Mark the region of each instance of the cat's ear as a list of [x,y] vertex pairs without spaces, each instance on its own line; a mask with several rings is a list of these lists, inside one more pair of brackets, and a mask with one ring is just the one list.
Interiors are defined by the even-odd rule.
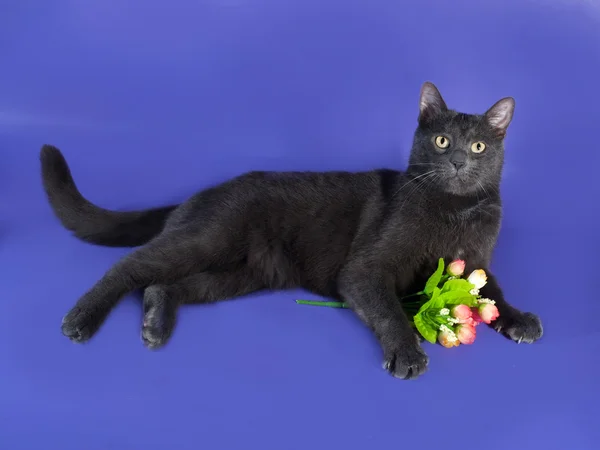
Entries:
[[429,82],[425,82],[421,88],[419,108],[420,112],[418,119],[419,123],[424,123],[434,118],[434,117],[447,110],[446,104],[439,91],[433,83]]
[[485,113],[484,117],[488,124],[496,133],[498,137],[503,138],[506,134],[509,125],[513,116],[515,105],[515,101],[511,96],[500,100],[496,103]]

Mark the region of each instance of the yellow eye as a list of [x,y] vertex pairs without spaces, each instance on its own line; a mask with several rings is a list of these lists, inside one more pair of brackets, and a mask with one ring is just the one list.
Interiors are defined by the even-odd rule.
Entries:
[[441,149],[446,149],[449,145],[449,141],[446,137],[442,136],[437,136],[435,140],[435,144]]
[[471,147],[472,152],[477,153],[481,153],[485,150],[486,146],[483,142],[479,141],[474,143],[473,143]]

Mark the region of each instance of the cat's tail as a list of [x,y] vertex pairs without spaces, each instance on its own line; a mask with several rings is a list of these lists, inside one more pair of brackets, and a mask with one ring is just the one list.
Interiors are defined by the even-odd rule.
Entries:
[[53,211],[64,227],[73,232],[76,237],[84,241],[95,244],[113,247],[132,247],[143,245],[161,232],[169,215],[178,205],[169,206],[137,211],[118,212],[104,209],[93,204],[84,198],[79,191],[72,177],[68,164],[59,149],[49,145],[44,145],[40,151],[41,171],[43,186]]

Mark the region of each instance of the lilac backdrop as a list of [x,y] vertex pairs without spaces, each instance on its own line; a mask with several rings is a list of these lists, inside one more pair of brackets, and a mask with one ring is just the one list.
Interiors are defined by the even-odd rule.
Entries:
[[[203,0],[106,2],[3,0],[0,4],[0,268],[0,448],[11,450],[50,448],[59,450],[156,449],[285,449],[458,448],[594,449],[600,437],[597,420],[600,332],[597,288],[599,153],[600,6],[591,0],[546,2],[526,0],[482,1]],[[38,151],[48,142],[62,148],[83,194],[104,207],[121,209],[147,207],[184,199],[196,190],[252,169],[309,170],[404,168],[416,122],[419,87],[427,79],[437,84],[450,106],[468,112],[482,112],[503,96],[515,96],[517,108],[508,139],[503,190],[505,219],[493,266],[513,304],[539,313],[545,324],[545,337],[534,345],[516,345],[484,329],[475,345],[449,350],[426,344],[431,360],[429,373],[412,383],[395,380],[381,369],[381,352],[371,335],[349,311],[296,306],[293,299],[315,297],[303,292],[275,292],[211,306],[184,308],[171,343],[158,353],[145,350],[140,339],[140,306],[135,296],[127,297],[88,345],[74,345],[60,334],[60,319],[79,297],[127,250],[95,247],[73,239],[55,220],[40,189]]]

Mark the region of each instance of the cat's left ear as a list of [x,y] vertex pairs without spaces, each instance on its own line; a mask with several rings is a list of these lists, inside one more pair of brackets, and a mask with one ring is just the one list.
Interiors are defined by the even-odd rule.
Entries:
[[503,138],[505,137],[508,127],[513,117],[515,105],[515,101],[511,96],[500,100],[491,107],[484,115],[484,117],[488,124],[496,133],[498,137]]

